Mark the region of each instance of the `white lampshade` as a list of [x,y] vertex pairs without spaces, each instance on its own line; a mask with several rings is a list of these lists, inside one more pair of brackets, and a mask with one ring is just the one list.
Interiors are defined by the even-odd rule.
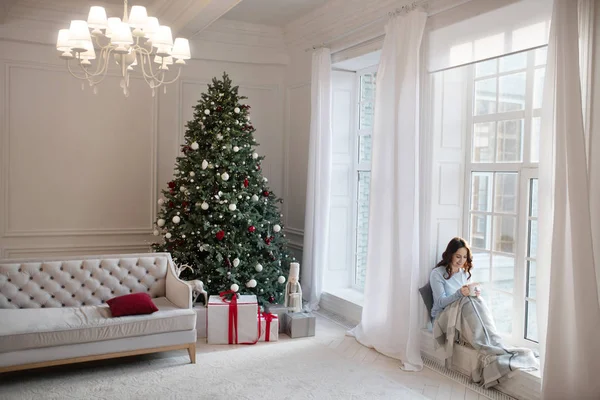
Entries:
[[170,57],[165,57],[155,56],[154,61],[156,63],[160,65],[159,69],[164,70],[169,70],[168,65],[172,65],[173,63],[173,58],[169,56]]
[[93,30],[106,29],[107,27],[107,17],[106,12],[104,8],[99,6],[92,6],[90,9],[87,21],[89,27],[95,29]]
[[147,22],[144,28],[143,28],[145,35],[146,39],[152,40],[153,36],[158,30],[159,26],[159,22],[157,18],[155,17],[148,17]]
[[177,59],[186,60],[191,58],[189,43],[188,39],[182,38],[176,38],[171,53],[172,57]]
[[154,47],[169,47],[169,48],[173,46],[173,42],[172,35],[170,27],[166,26],[159,26],[158,30],[153,36],[152,43]]
[[133,39],[129,24],[122,22],[113,30],[111,40],[111,44],[117,45],[117,47],[114,51],[117,53],[126,53],[129,46],[133,44]]
[[117,17],[109,17],[107,21],[107,28],[105,32],[105,36],[109,38],[111,38],[113,33],[118,27],[121,23],[121,19]]
[[66,52],[70,52],[69,37],[69,29],[60,29],[58,35],[56,47],[58,51]]
[[131,10],[128,21],[129,25],[134,28],[142,29],[146,26],[148,18],[146,9],[144,6],[140,6],[134,5]]
[[90,64],[89,60],[93,60],[97,57],[96,56],[95,50],[92,42],[91,41],[87,44],[87,48],[85,52],[80,53],[80,59],[82,60],[81,63],[85,65],[89,65]]
[[73,20],[70,25],[69,34],[69,45],[72,50],[76,52],[83,52],[87,50],[86,46],[87,42],[91,42],[91,38],[88,26],[86,21],[78,20]]

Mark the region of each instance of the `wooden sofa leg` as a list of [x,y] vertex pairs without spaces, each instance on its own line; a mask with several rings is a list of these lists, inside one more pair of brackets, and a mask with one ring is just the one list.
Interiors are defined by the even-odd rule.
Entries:
[[189,345],[188,350],[189,355],[191,363],[194,364],[196,363],[196,347],[195,343]]

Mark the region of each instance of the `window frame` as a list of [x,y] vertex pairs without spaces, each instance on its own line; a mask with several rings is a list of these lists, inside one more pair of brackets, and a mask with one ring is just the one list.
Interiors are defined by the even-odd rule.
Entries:
[[[353,177],[352,182],[352,194],[353,198],[352,205],[352,228],[353,232],[352,239],[352,249],[351,288],[363,293],[364,289],[357,284],[358,271],[357,270],[358,265],[357,261],[358,253],[358,205],[359,201],[358,197],[359,175],[360,172],[371,171],[371,161],[367,162],[360,162],[360,138],[363,136],[372,136],[373,129],[360,129],[360,110],[363,103],[361,97],[361,76],[369,74],[377,73],[378,65],[374,65],[357,71],[355,80],[356,108],[355,116],[353,122],[354,139],[352,145],[352,153],[353,155],[352,168]],[[375,105],[375,98],[373,98],[373,108]]]
[[[512,311],[512,335],[501,334],[502,338],[513,345],[535,349],[539,349],[538,343],[526,338],[526,329],[527,303],[526,299],[528,279],[527,254],[529,239],[528,209],[530,196],[528,186],[530,179],[537,179],[539,161],[532,161],[531,146],[533,135],[533,118],[541,116],[541,108],[533,109],[535,71],[546,67],[545,63],[536,65],[535,58],[536,53],[540,48],[526,50],[521,53],[526,53],[526,67],[522,68],[501,72],[499,57],[496,62],[496,73],[476,77],[476,63],[468,65],[467,90],[467,134],[465,152],[465,161],[463,217],[463,231],[469,242],[472,242],[471,233],[472,215],[497,215],[495,208],[495,179],[492,180],[490,189],[492,206],[490,212],[472,211],[472,173],[483,172],[495,173],[509,172],[518,174],[516,204],[516,230],[514,282],[512,293],[493,287],[493,257],[490,266],[489,281],[484,287],[482,294],[485,298],[487,291],[497,291],[511,295],[513,300]],[[503,121],[519,120],[524,119],[521,143],[521,162],[496,162],[498,153],[497,146],[498,140],[497,135],[498,129],[497,124]],[[524,72],[526,81],[524,109],[517,111],[499,112],[500,98],[500,77]],[[496,122],[494,153],[494,162],[473,162],[473,154],[474,124],[487,122]],[[475,82],[492,78],[496,78],[496,109],[494,113],[479,115],[475,115]],[[491,233],[489,250],[480,249],[492,255],[502,253],[494,250],[493,235],[494,218],[492,217],[489,229]]]

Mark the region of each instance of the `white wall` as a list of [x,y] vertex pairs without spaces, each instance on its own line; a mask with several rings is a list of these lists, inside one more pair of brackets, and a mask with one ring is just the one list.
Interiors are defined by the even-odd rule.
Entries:
[[[284,71],[287,62],[281,30],[246,24],[238,25],[239,30],[225,21],[195,37],[192,46],[195,59],[189,61],[180,80],[167,88],[166,95],[160,89],[154,98],[142,78],[131,79],[131,97],[125,98],[119,88],[120,77],[112,73],[98,87],[99,93],[95,96],[88,86],[82,92],[81,82],[70,76],[51,42],[55,40],[56,31],[52,29],[42,32],[36,30],[29,43],[14,41],[16,33],[4,26],[0,30],[0,158],[0,258],[71,254],[117,253],[147,251],[155,238],[151,234],[157,210],[156,199],[171,177],[187,120],[191,118],[193,106],[214,76],[220,77],[225,70],[240,88],[240,93],[248,96],[260,154],[267,155],[262,168],[273,190],[279,197],[284,195],[283,153]],[[266,36],[270,39],[261,47],[260,38]],[[225,28],[228,35],[218,35]],[[239,57],[244,53],[246,62]]]

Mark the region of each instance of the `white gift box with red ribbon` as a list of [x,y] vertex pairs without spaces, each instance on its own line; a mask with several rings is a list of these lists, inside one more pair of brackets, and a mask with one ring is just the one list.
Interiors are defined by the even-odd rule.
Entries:
[[261,313],[259,316],[259,321],[261,328],[261,333],[259,341],[263,341],[267,342],[272,341],[278,341],[279,325],[279,319],[277,314],[267,313]]
[[258,307],[257,300],[255,295],[240,295],[238,298],[232,291],[221,293],[221,296],[210,296],[207,308],[207,342],[210,344],[254,344],[258,341],[260,334],[260,322],[258,319]]

